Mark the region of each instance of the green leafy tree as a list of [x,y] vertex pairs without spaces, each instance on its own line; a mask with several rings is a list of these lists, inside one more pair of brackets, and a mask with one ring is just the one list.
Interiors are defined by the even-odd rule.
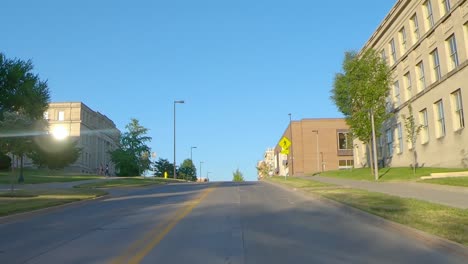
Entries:
[[257,167],[257,171],[260,179],[268,177],[270,173],[271,172],[273,171],[273,167],[264,161],[261,161]]
[[132,118],[130,123],[126,125],[126,132],[121,135],[119,148],[111,152],[111,159],[116,166],[119,176],[139,176],[146,170],[150,169],[151,163],[149,156],[151,150],[147,143],[151,141],[151,137],[147,136],[148,129],[140,125],[137,119]]
[[79,157],[81,153],[81,148],[77,147],[78,142],[71,138],[66,138],[62,140],[58,140],[48,135],[47,136],[39,137],[35,140],[35,144],[32,152],[27,155],[33,162],[36,166],[41,167],[46,167],[53,170],[62,169],[71,164],[75,162]]
[[384,60],[383,60],[374,49],[369,49],[360,54],[353,52],[346,52],[343,64],[343,72],[335,74],[334,85],[331,98],[339,110],[344,115],[354,137],[366,143],[370,146],[372,142],[372,132],[371,119],[374,118],[375,130],[377,137],[380,133],[382,125],[390,116],[387,110],[387,99],[389,92],[389,88],[392,81],[392,72]]
[[168,173],[168,177],[173,177],[173,164],[166,159],[164,159],[160,158],[159,160],[155,162],[153,166],[155,173],[154,175],[158,177],[164,177],[164,173],[166,172]]
[[231,181],[238,182],[244,182],[244,178],[242,172],[241,173],[239,169],[238,169],[234,172],[233,173],[233,180]]
[[[21,132],[20,134],[12,133],[10,128],[3,126],[0,130],[0,134],[8,134],[8,137],[4,137],[0,138],[0,144],[2,147],[2,151],[11,153],[20,159],[21,168],[19,181],[24,181],[22,167],[24,155],[31,150],[32,137],[37,133],[33,125],[42,118],[44,111],[47,109],[50,98],[49,90],[46,81],[42,81],[37,74],[33,74],[33,65],[30,60],[26,61],[18,59],[9,59],[2,53],[0,53],[0,121],[8,123],[12,118],[17,119],[19,123],[14,125],[16,130]],[[42,126],[41,130],[46,128]],[[13,137],[18,140],[12,140]]]
[[413,175],[417,174],[416,173],[416,169],[418,165],[417,161],[416,142],[422,128],[422,125],[417,125],[413,113],[412,106],[410,103],[408,106],[408,110],[409,114],[408,116],[404,115],[402,115],[404,122],[407,141],[410,145],[410,151],[412,152],[412,156],[413,162],[412,161]]
[[47,108],[50,97],[48,86],[46,81],[42,81],[37,74],[33,74],[33,65],[30,60],[25,61],[18,59],[7,59],[4,54],[0,52],[0,120],[3,119],[3,113],[7,111],[15,112],[28,117],[34,120],[40,119]]
[[46,121],[41,119],[39,120],[34,120],[26,115],[22,115],[16,112],[5,111],[3,114],[3,118],[0,122],[0,133],[4,135],[4,136],[0,138],[0,150],[13,154],[13,160],[15,159],[19,160],[20,170],[18,181],[23,182],[24,181],[23,168],[23,162],[25,155],[30,154],[34,148],[34,139],[39,136],[45,133],[47,128]]
[[191,181],[197,181],[196,168],[193,163],[192,160],[188,159],[187,159],[185,160],[184,160],[179,169],[177,174],[178,178],[179,178]]

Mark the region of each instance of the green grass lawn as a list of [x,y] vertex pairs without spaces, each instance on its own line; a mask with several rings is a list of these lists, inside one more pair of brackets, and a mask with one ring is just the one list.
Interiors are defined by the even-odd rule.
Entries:
[[77,185],[76,188],[115,188],[136,187],[140,187],[159,184],[164,184],[178,182],[184,182],[180,180],[171,179],[157,178],[146,178],[136,177],[134,178],[124,178],[120,179],[108,180],[92,183]]
[[447,178],[442,178],[434,179],[422,180],[418,182],[427,183],[444,185],[459,186],[464,187],[468,187],[468,177],[451,177]]
[[398,223],[412,227],[459,243],[468,246],[468,210],[455,208],[409,198],[405,198],[361,190],[339,187],[340,186],[323,188],[320,183],[309,180],[299,179],[298,178],[285,180],[281,177],[274,177],[267,180],[297,188],[301,188],[305,191],[331,199],[351,206]]
[[[399,181],[418,180],[422,176],[428,176],[432,173],[447,172],[466,171],[467,169],[438,168],[418,168],[415,175],[413,175],[413,170],[410,168],[394,167],[396,168],[383,168],[379,170],[379,181]],[[371,173],[370,168],[358,168],[360,169],[345,170],[331,171],[323,172],[319,175],[329,177],[343,178],[357,180],[363,180],[374,181],[374,177]]]
[[[39,169],[37,170],[29,169],[25,169],[24,174],[25,184],[37,184],[41,183],[62,182],[67,182],[78,181],[103,178],[102,176],[90,175],[77,175],[64,173],[60,171],[52,171]],[[0,184],[10,184],[12,180],[12,172],[8,172],[2,171],[0,174]],[[14,181],[16,185],[17,181],[19,174],[19,170],[15,170],[14,175]]]
[[83,200],[95,198],[106,194],[106,192],[100,190],[84,189],[66,189],[62,190],[39,190],[29,191],[24,190],[12,192],[0,192],[0,216],[2,216],[44,208],[68,203]]

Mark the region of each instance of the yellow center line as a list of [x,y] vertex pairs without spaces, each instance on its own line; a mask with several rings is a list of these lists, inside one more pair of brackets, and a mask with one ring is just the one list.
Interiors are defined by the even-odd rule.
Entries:
[[149,232],[140,239],[131,244],[130,246],[123,254],[111,261],[112,264],[117,264],[126,263],[135,264],[140,263],[143,259],[154,247],[158,245],[167,234],[184,218],[212,191],[214,190],[215,185],[203,191],[196,199],[185,202],[184,205],[175,212],[173,217],[170,218],[166,221],[164,221],[155,227]]

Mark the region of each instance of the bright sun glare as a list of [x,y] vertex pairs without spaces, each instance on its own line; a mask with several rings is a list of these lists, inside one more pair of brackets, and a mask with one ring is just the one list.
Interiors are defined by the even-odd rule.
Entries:
[[68,133],[64,126],[57,126],[53,129],[52,134],[56,140],[61,140],[65,139],[68,135]]

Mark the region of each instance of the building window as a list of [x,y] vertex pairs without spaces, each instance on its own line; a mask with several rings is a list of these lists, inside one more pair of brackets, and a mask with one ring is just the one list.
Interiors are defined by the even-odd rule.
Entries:
[[388,129],[386,132],[387,146],[387,153],[390,158],[393,154],[393,133],[392,129]]
[[446,133],[445,126],[445,122],[444,113],[443,104],[442,100],[440,100],[435,103],[437,124],[437,138],[439,138],[444,137]]
[[419,112],[419,116],[421,128],[421,143],[423,144],[428,143],[429,139],[428,117],[427,110],[427,109],[424,109]]
[[442,8],[444,12],[443,15],[444,15],[450,12],[451,9],[450,2],[449,0],[442,0]]
[[398,154],[401,154],[403,151],[403,134],[402,127],[401,123],[398,123],[397,126],[397,131],[398,143],[397,141],[398,145]]
[[406,96],[407,100],[411,99],[412,95],[412,85],[410,72],[407,72],[404,76],[405,83],[406,89]]
[[428,26],[428,28],[432,28],[434,25],[434,21],[433,14],[432,5],[430,0],[428,0],[422,5],[424,5],[426,12],[426,22]]
[[382,49],[381,53],[381,57],[384,62],[387,63],[387,58],[386,54],[385,49]]
[[463,107],[461,91],[459,88],[458,90],[452,93],[452,98],[454,113],[455,117],[454,120],[455,130],[458,130],[464,128],[464,118]]
[[339,160],[339,169],[350,169],[354,167],[354,160]]
[[401,41],[401,45],[403,52],[406,52],[407,48],[407,40],[406,31],[404,27],[400,30],[400,32],[399,33]]
[[425,89],[426,87],[425,81],[424,68],[423,62],[422,61],[418,63],[416,67],[417,68],[418,76],[418,91],[421,91]]
[[60,121],[64,121],[64,111],[59,111],[58,114],[58,120]]
[[451,35],[447,40],[447,42],[449,49],[450,63],[451,61],[450,70],[451,70],[455,69],[459,64],[457,49],[456,38],[455,40],[455,35]]
[[338,146],[339,150],[352,150],[353,148],[353,141],[351,135],[351,134],[344,132],[338,132]]
[[47,114],[49,114],[47,111],[43,113],[43,117],[46,121],[47,120],[49,119],[49,115]]
[[419,29],[418,19],[416,14],[415,13],[411,19],[412,23],[413,36],[414,42],[415,43],[419,40],[420,36]]
[[395,103],[395,107],[396,107],[400,106],[401,103],[400,92],[399,82],[397,81],[395,81],[394,84],[394,93]]
[[392,59],[393,60],[392,63],[395,63],[397,60],[396,51],[395,42],[393,38],[390,42],[391,53]]
[[437,49],[435,49],[431,54],[432,59],[433,73],[434,81],[439,81],[441,78],[441,73],[440,66],[439,57]]

